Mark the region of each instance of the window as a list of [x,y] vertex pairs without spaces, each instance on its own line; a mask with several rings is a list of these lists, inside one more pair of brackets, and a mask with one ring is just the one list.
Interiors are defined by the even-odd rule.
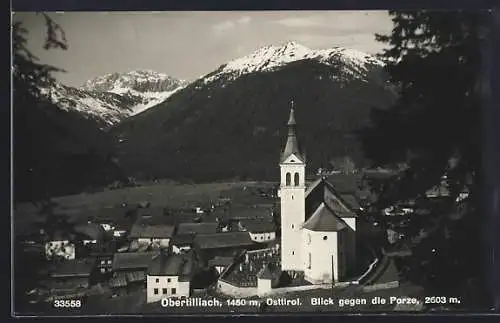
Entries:
[[291,194],[291,199],[294,200],[294,196],[292,195]]
[[171,282],[171,278],[167,278],[167,282],[170,283]]
[[286,174],[286,186],[290,186],[291,184],[291,175],[288,171]]
[[176,288],[172,288],[172,295],[175,295],[176,293]]
[[311,269],[312,257],[311,253],[309,253],[308,256],[308,261],[307,268],[310,269]]
[[294,255],[294,251],[292,251],[291,254]]
[[101,265],[104,265],[105,264],[105,260],[101,260]]
[[162,291],[162,292],[165,296],[168,292],[168,289],[167,288],[163,288]]
[[325,240],[327,240],[327,236],[323,236],[323,240],[327,241]]
[[158,292],[158,288],[155,288],[154,290],[154,294],[157,295],[159,291]]
[[159,283],[159,278],[156,278],[156,283]]
[[299,173],[296,172],[294,176],[294,186],[299,186],[299,182],[300,176],[299,178]]
[[294,229],[294,224],[293,225],[292,223],[291,228]]
[[112,264],[112,260],[108,260],[107,262],[109,265]]

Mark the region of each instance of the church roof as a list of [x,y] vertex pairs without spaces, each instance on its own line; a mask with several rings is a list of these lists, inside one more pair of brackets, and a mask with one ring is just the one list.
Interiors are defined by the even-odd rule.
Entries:
[[319,207],[315,211],[309,219],[304,223],[303,228],[313,231],[326,232],[337,232],[343,230],[347,228],[347,224],[328,207],[325,203],[321,203]]
[[288,125],[288,135],[286,144],[284,149],[281,155],[280,162],[285,161],[289,156],[294,155],[303,162],[305,161],[304,156],[300,153],[299,145],[295,129],[296,123],[294,113],[294,108],[292,107],[287,125]]
[[336,191],[331,183],[325,177],[320,177],[309,186],[306,191],[306,218],[313,214],[322,202],[326,205],[338,215],[342,218],[357,217],[356,213],[360,208],[358,203],[354,196],[347,194],[340,194]]

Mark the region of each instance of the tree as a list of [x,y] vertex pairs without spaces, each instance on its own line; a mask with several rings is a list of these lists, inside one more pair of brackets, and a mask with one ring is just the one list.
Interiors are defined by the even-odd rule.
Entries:
[[345,156],[345,157],[336,158],[332,159],[330,163],[332,166],[334,170],[339,171],[346,174],[351,174],[355,172],[356,168],[356,166],[354,162],[349,156]]
[[[14,111],[14,115],[15,123],[14,132],[22,130],[24,124],[20,124],[17,120],[24,120],[23,116],[31,114],[30,108],[45,101],[40,91],[41,88],[49,86],[55,82],[52,72],[63,72],[64,70],[45,64],[39,63],[37,58],[27,47],[27,40],[25,36],[29,32],[23,27],[21,22],[15,22],[12,27],[13,64],[12,71]],[[34,204],[38,201],[42,201],[42,207],[50,205],[50,200],[48,191],[40,187],[44,185],[48,179],[44,176],[45,170],[34,167],[25,163],[26,149],[20,139],[22,136],[14,136],[19,139],[14,146],[14,152],[16,177],[22,182],[27,175],[31,178],[29,188],[30,199]],[[60,25],[59,25],[46,14],[42,13],[43,18],[45,19],[47,30],[47,34],[44,45],[44,49],[60,49],[65,50],[68,48],[64,32]],[[17,190],[19,182],[17,180],[15,198],[17,199],[19,195]]]
[[[402,170],[398,177],[380,195],[378,201],[379,208],[383,208],[396,202],[421,195],[428,189],[439,183],[442,176],[446,174],[452,195],[447,206],[447,211],[435,215],[437,221],[431,221],[432,227],[425,228],[433,239],[443,233],[442,227],[451,227],[456,233],[466,227],[468,234],[467,243],[455,235],[439,243],[445,244],[450,256],[437,263],[432,255],[431,248],[423,242],[414,248],[424,248],[415,253],[414,259],[419,265],[429,260],[432,272],[438,272],[436,280],[444,281],[452,276],[453,280],[450,285],[460,286],[469,279],[485,276],[481,268],[478,248],[481,235],[482,212],[477,212],[479,205],[481,174],[480,130],[479,125],[481,97],[477,91],[482,62],[481,49],[482,42],[481,38],[488,12],[442,11],[431,12],[427,11],[399,12],[391,11],[393,27],[391,35],[376,35],[377,40],[389,45],[383,56],[387,63],[391,82],[399,88],[399,97],[394,105],[388,109],[374,109],[371,114],[371,124],[358,132],[366,155],[377,166],[399,163],[405,163],[409,166]],[[456,216],[455,198],[465,186],[470,192],[467,210]],[[445,275],[458,270],[452,268],[455,263],[469,264],[462,268],[462,275]]]

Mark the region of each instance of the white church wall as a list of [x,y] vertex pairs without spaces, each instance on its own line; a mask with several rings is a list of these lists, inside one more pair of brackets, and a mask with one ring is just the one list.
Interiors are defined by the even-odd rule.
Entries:
[[282,270],[302,270],[301,245],[302,245],[300,227],[304,221],[305,215],[305,193],[304,189],[282,189],[281,196],[281,246]]
[[332,281],[332,271],[336,282],[339,278],[339,267],[338,240],[337,232],[316,232],[305,229],[303,231],[303,262],[305,279],[313,283],[327,283]]
[[[299,161],[294,156],[290,156],[286,161],[290,163],[284,163],[280,164],[281,180],[280,196],[281,204],[281,266],[284,271],[290,270],[299,271],[303,270],[302,265],[302,259],[301,254],[302,248],[300,227],[305,219],[305,164]],[[295,173],[298,173],[299,179],[298,183],[295,183]],[[292,159],[297,163],[291,163]],[[287,177],[289,178],[290,182],[287,182]]]
[[356,222],[357,222],[355,217],[351,217],[353,218],[342,218],[350,228],[354,231],[356,231]]

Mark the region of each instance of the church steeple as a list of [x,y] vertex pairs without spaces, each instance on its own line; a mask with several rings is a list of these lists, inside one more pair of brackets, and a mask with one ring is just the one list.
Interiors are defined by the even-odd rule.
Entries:
[[281,162],[282,162],[291,155],[293,154],[303,162],[304,162],[304,158],[301,153],[296,133],[296,125],[294,103],[295,102],[291,101],[291,106],[290,113],[287,124],[288,128],[288,135],[285,147],[282,153],[281,158]]

